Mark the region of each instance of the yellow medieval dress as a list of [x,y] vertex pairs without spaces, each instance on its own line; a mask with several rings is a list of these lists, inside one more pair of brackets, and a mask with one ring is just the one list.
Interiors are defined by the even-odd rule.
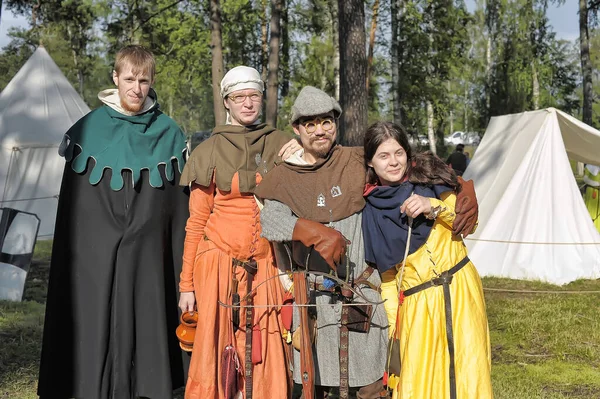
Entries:
[[587,164],[585,168],[584,173],[584,181],[586,184],[586,188],[584,196],[584,201],[596,228],[600,233],[600,166],[591,165]]
[[[450,361],[444,291],[443,285],[430,287],[408,296],[398,298],[397,281],[400,277],[399,271],[391,280],[388,272],[397,270],[392,269],[383,274],[382,296],[386,300],[386,310],[390,318],[390,325],[395,327],[394,335],[400,342],[401,371],[399,377],[391,376],[387,386],[394,387],[392,399],[450,399]],[[449,286],[453,338],[456,399],[492,399],[490,339],[482,284],[476,268],[467,258],[466,265],[453,275]],[[440,211],[425,244],[407,257],[400,287],[405,292],[411,288],[430,281],[461,262],[467,255],[467,250],[461,238],[452,236],[452,227],[455,217],[454,210],[456,195],[448,192],[441,195],[442,200],[430,198],[432,207],[440,206]]]

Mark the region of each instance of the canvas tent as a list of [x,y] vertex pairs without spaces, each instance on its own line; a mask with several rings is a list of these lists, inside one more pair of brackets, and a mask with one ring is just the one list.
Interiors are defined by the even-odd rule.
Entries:
[[64,134],[77,120],[90,111],[88,107],[63,74],[44,48],[40,46],[14,77],[0,94],[0,207],[9,207],[37,214],[41,221],[39,233],[39,238],[52,237],[54,229],[58,197],[65,160],[58,155],[58,147]]
[[579,278],[600,278],[600,235],[595,229],[585,206],[570,166],[569,159],[587,163],[600,164],[600,132],[559,110],[549,108],[542,110],[491,118],[483,139],[464,175],[465,179],[474,179],[480,210],[479,226],[476,233],[466,239],[470,257],[481,274],[522,279],[536,279],[561,285]]

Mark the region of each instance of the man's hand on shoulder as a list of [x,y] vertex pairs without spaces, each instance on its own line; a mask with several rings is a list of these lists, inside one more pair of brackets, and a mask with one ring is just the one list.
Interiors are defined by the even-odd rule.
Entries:
[[284,161],[286,160],[302,148],[302,147],[299,142],[295,139],[291,139],[290,141],[283,145],[283,146],[278,153],[278,157],[279,155]]
[[458,179],[461,188],[458,191],[455,209],[456,213],[456,217],[453,226],[453,235],[461,235],[466,238],[469,235],[473,233],[478,219],[478,205],[474,185],[472,180],[465,181],[460,175]]

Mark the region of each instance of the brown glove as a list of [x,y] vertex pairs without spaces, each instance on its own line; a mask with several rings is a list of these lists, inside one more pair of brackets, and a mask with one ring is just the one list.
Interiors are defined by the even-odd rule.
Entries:
[[458,181],[460,185],[458,191],[455,209],[456,213],[456,217],[453,226],[453,234],[458,235],[462,234],[463,237],[466,237],[474,231],[478,218],[478,205],[473,182],[472,180],[465,181],[462,177],[458,176]]
[[340,264],[346,251],[346,239],[340,232],[332,228],[327,227],[320,223],[306,219],[299,218],[295,225],[292,238],[303,243],[306,247],[314,246],[314,248],[328,264],[333,270],[337,270],[336,264]]

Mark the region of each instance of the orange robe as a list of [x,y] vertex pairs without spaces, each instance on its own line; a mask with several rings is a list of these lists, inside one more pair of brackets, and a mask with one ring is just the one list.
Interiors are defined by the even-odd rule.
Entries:
[[[213,182],[208,188],[192,183],[189,206],[190,214],[186,228],[183,268],[180,283],[180,292],[195,292],[196,302],[199,315],[185,395],[186,399],[199,399],[224,398],[221,382],[221,357],[224,349],[232,340],[232,310],[218,304],[218,300],[231,305],[231,288],[232,276],[239,281],[238,293],[242,299],[247,291],[246,271],[241,267],[232,267],[232,258],[244,261],[252,257],[258,262],[258,273],[254,276],[253,287],[257,287],[254,297],[254,305],[281,304],[283,300],[283,289],[278,278],[273,278],[259,287],[260,283],[278,274],[269,242],[261,237],[260,212],[253,195],[239,193],[239,180],[237,172],[232,179],[232,192],[220,191]],[[253,398],[285,399],[288,395],[288,381],[279,307],[254,308],[254,323],[259,326],[262,361],[253,365]],[[233,339],[243,369],[245,365],[245,309],[240,309],[240,326]]]

